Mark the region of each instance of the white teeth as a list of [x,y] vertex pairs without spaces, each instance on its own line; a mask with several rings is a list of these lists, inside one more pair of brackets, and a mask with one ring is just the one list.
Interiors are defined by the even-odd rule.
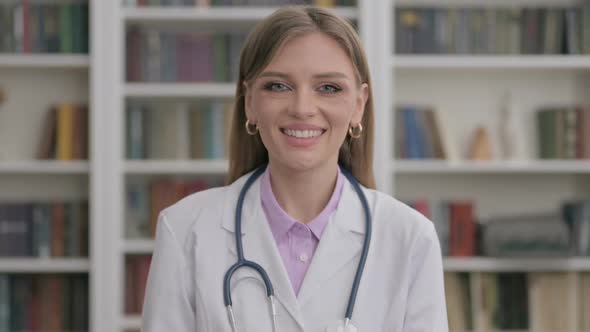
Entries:
[[283,132],[289,136],[291,136],[299,138],[309,138],[316,137],[322,134],[322,130],[298,130],[284,129]]

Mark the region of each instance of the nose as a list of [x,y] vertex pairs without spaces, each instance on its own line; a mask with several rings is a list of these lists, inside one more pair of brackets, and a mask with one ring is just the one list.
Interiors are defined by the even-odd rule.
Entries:
[[289,108],[289,114],[294,117],[299,118],[308,118],[314,116],[318,110],[314,96],[312,91],[310,91],[307,89],[298,89],[294,95],[294,99]]

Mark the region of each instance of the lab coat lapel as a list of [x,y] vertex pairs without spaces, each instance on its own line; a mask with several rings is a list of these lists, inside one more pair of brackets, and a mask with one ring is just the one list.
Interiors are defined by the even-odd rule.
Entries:
[[301,307],[314,296],[323,284],[332,278],[347,264],[358,264],[358,258],[360,255],[364,238],[365,228],[365,220],[362,205],[356,193],[350,183],[347,180],[344,185],[342,195],[338,207],[322,235],[316,251],[305,277],[298,297]]
[[[255,262],[264,268],[268,275],[273,285],[276,298],[302,328],[304,328],[303,317],[292,287],[290,280],[286,271],[260,202],[260,178],[251,187],[248,192],[245,199],[242,215],[242,227],[244,255],[245,259]],[[227,242],[229,249],[237,260],[237,255],[236,246],[234,238],[235,220],[235,208],[238,196],[243,184],[235,183],[231,194],[226,200],[225,210],[223,221],[223,227],[231,233],[231,240]]]

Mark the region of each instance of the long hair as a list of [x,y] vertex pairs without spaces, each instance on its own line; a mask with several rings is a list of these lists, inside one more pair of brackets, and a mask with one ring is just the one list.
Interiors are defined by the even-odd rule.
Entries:
[[229,166],[228,183],[232,183],[243,175],[268,162],[268,153],[259,135],[249,135],[246,131],[245,97],[244,82],[253,80],[268,65],[279,48],[289,39],[314,32],[321,32],[333,38],[347,53],[356,72],[358,84],[367,83],[369,90],[361,123],[363,128],[362,137],[354,139],[347,135],[340,148],[338,160],[339,164],[352,173],[361,184],[369,188],[375,188],[373,169],[373,107],[370,75],[365,53],[358,36],[354,29],[349,23],[325,9],[313,7],[302,7],[290,6],[279,9],[256,26],[247,39],[240,55],[239,76],[236,88],[236,95],[233,112],[229,143]]

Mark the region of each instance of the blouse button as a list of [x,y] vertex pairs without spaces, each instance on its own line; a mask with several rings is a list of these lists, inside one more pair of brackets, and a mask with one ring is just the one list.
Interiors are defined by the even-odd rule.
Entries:
[[308,258],[308,255],[304,253],[302,253],[299,257],[300,261],[305,262],[307,262]]

